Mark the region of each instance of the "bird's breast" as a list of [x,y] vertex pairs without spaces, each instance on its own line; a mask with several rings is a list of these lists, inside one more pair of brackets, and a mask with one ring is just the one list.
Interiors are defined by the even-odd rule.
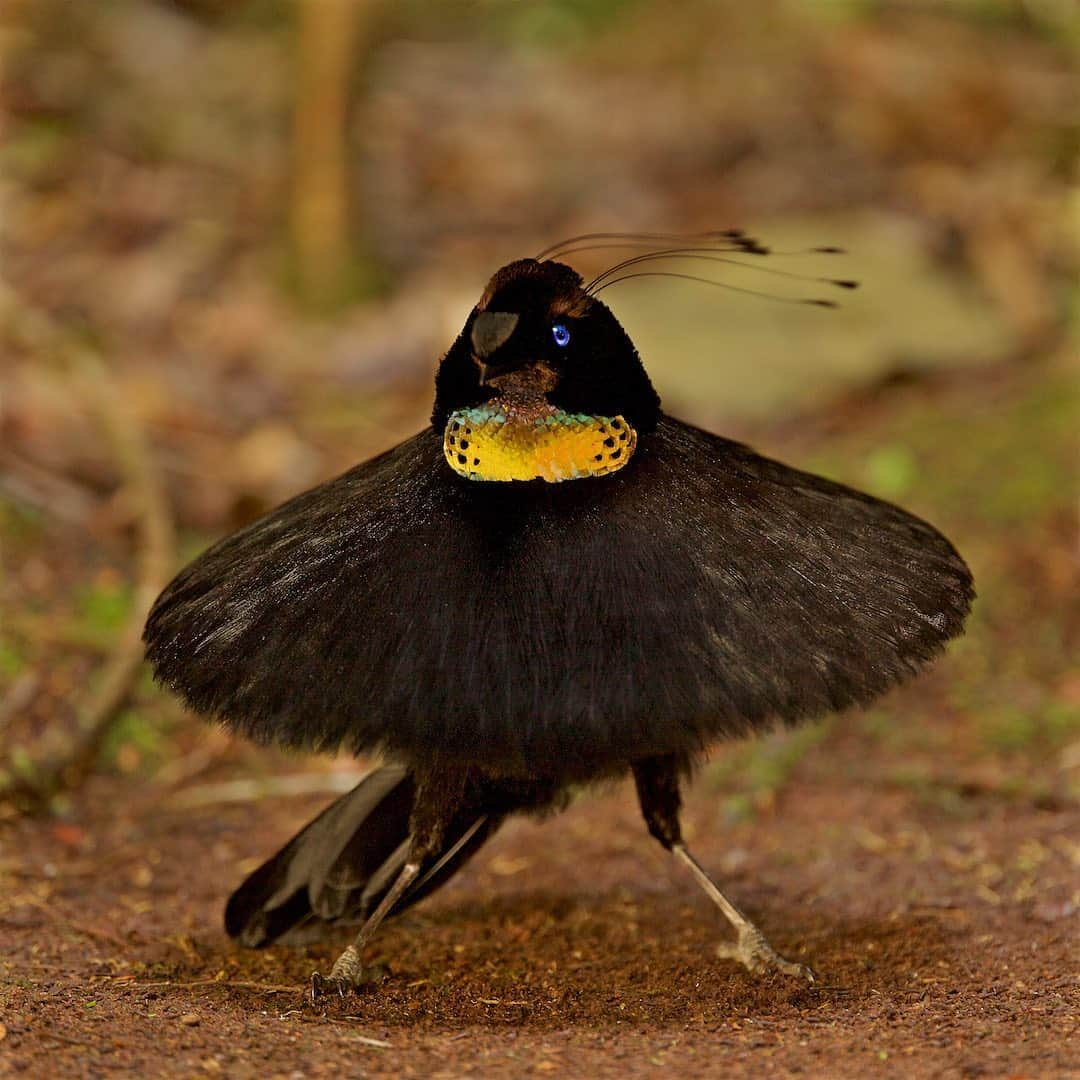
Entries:
[[497,400],[451,413],[444,432],[443,447],[446,460],[455,472],[472,481],[544,480],[551,483],[610,474],[625,466],[634,453],[638,436],[625,418],[566,412],[547,402],[519,404]]

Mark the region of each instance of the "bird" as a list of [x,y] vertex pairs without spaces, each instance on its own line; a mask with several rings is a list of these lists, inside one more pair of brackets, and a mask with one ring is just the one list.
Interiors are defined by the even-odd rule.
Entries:
[[[813,970],[778,953],[688,849],[680,827],[683,787],[715,743],[865,704],[920,671],[961,633],[974,596],[972,574],[952,544],[932,525],[888,502],[778,461],[666,414],[633,342],[598,292],[626,278],[652,275],[652,260],[685,257],[724,261],[769,250],[738,229],[673,247],[652,234],[587,234],[497,269],[436,369],[431,423],[411,438],[288,502],[211,547],[178,573],[151,608],[143,636],[156,679],[198,712],[262,744],[378,757],[381,762],[246,879],[225,905],[225,930],[245,947],[304,941],[337,924],[361,927],[327,974],[312,973],[311,995],[352,992],[373,980],[364,954],[382,922],[420,900],[455,874],[512,815],[558,812],[579,786],[631,774],[647,830],[703,888],[735,932],[716,952],[754,971],[813,981]],[[608,243],[645,248],[588,282],[565,258]]]

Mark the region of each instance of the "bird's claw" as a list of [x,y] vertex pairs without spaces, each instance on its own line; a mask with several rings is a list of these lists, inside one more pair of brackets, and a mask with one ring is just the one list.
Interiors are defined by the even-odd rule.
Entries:
[[332,975],[326,976],[315,970],[311,977],[310,995],[312,1004],[316,1003],[319,999],[329,996],[336,992],[343,999],[347,990],[353,988],[346,980]]
[[775,971],[813,983],[817,980],[815,974],[809,966],[787,960],[775,951],[761,933],[756,930],[740,933],[738,940],[735,944],[722,943],[717,948],[717,957],[738,961],[752,973],[757,974]]
[[329,975],[325,976],[316,971],[311,975],[311,1000],[313,1004],[321,998],[335,994],[342,998],[365,985],[381,980],[386,974],[385,968],[379,966],[367,967],[362,965],[358,951],[351,945],[336,961]]

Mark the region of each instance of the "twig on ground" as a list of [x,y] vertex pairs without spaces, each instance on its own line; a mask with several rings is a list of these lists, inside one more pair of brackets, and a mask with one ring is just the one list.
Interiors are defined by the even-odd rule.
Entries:
[[[392,1044],[387,1041],[361,1035],[350,1036],[343,1040],[348,1042],[359,1043],[368,1046],[381,1049],[388,1049],[392,1048]],[[341,1024],[356,1021],[363,1022],[369,1018],[354,1015],[350,1015],[342,1018],[335,1018],[331,1017],[327,1018],[330,1023]]]
[[184,785],[191,785],[198,777],[212,769],[226,759],[231,752],[234,744],[233,737],[218,726],[209,727],[198,747],[180,757],[168,761],[159,769],[155,779],[157,784],[162,788],[174,791],[181,789]]
[[41,684],[42,678],[39,672],[33,670],[24,672],[16,678],[0,701],[0,734],[2,734],[4,726],[11,717],[25,708],[33,699]]
[[358,782],[360,777],[357,773],[328,772],[253,779],[243,779],[196,786],[181,790],[166,803],[171,809],[187,809],[231,802],[248,802],[267,797],[278,797],[315,794],[342,794],[352,789]]
[[6,449],[0,449],[0,491],[10,498],[46,513],[78,525],[84,524],[93,507],[93,498],[86,490],[66,478],[21,457]]
[[280,984],[265,984],[253,981],[210,978],[185,982],[165,980],[147,982],[135,981],[119,984],[128,989],[162,988],[167,987],[177,989],[199,988],[217,986],[235,989],[248,989],[257,990],[267,993],[297,993],[306,991],[308,987],[300,985]]

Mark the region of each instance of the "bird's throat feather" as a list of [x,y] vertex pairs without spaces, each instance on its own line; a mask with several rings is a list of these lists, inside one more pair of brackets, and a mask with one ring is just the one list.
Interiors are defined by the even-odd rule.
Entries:
[[610,474],[624,467],[633,455],[637,440],[636,433],[624,418],[565,412],[545,401],[522,404],[500,399],[451,413],[444,432],[443,448],[447,463],[459,476],[478,481],[528,481],[538,479],[553,483]]

